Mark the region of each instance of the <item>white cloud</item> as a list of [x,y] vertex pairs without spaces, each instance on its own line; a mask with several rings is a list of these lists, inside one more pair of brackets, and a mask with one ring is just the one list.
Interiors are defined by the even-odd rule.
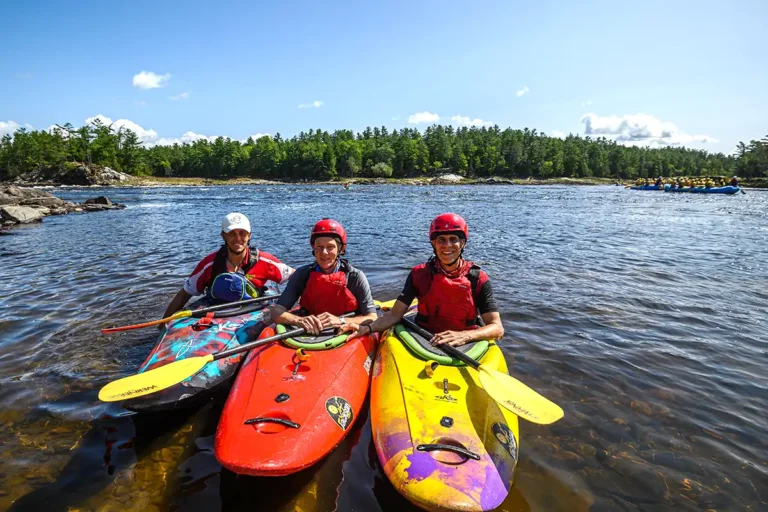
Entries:
[[186,131],[181,137],[173,138],[161,138],[149,145],[165,145],[182,144],[186,143],[191,144],[201,140],[206,140],[213,143],[220,136],[208,136],[190,131]]
[[15,131],[19,129],[20,125],[13,121],[10,120],[6,122],[0,121],[0,138],[8,134],[13,135]]
[[179,94],[178,95],[170,96],[169,99],[173,101],[185,100],[189,99],[190,95],[190,91],[186,91]]
[[324,105],[323,101],[316,100],[310,103],[302,104],[300,104],[296,107],[300,109],[307,108],[319,108]]
[[[265,137],[270,137],[272,136],[268,133],[258,133],[250,135],[250,139],[251,138],[255,141],[260,138]],[[247,137],[246,139],[241,141],[241,142],[245,142],[247,141]]]
[[437,122],[440,118],[438,114],[432,113],[428,111],[411,114],[408,118],[408,124],[424,124]]
[[15,72],[15,77],[20,80],[30,80],[34,77],[31,73],[25,72],[17,72],[16,74]]
[[99,114],[93,117],[85,119],[85,124],[93,124],[95,120],[99,120],[106,126],[112,125],[112,129],[116,131],[120,129],[120,128],[129,129],[137,135],[140,141],[150,146],[157,139],[158,135],[156,131],[151,129],[145,129],[132,121],[125,119],[119,119],[115,121],[101,114]]
[[401,118],[399,117],[401,116],[397,115],[393,117],[392,116],[392,121],[397,121]]
[[490,121],[485,121],[478,118],[472,119],[468,117],[464,116],[457,115],[450,118],[458,126],[483,126],[488,127],[493,125],[494,123]]
[[134,103],[135,105],[140,106],[145,106],[148,104],[147,101],[141,100],[135,100]]
[[600,116],[594,113],[589,113],[582,116],[581,121],[585,126],[585,134],[605,136],[625,145],[674,146],[695,143],[716,143],[719,141],[707,135],[690,135],[681,131],[674,123],[660,120],[654,116],[642,113],[623,115]]
[[171,74],[167,73],[163,75],[159,75],[153,72],[142,71],[134,76],[133,77],[132,83],[134,87],[141,89],[149,89],[160,88],[166,86],[171,78]]
[[524,86],[523,89],[517,91],[516,94],[517,97],[521,97],[531,91],[530,90],[528,87],[529,86]]
[[557,130],[552,130],[551,133],[551,137],[563,139],[565,139],[567,135],[566,134],[565,132]]
[[592,101],[590,100],[586,100],[581,103],[581,107],[587,107],[592,105]]

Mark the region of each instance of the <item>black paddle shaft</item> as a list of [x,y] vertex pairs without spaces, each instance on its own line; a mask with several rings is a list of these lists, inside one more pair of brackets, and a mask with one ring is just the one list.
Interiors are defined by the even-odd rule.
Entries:
[[255,304],[279,298],[281,295],[268,295],[251,299],[212,306],[205,308],[194,310],[191,317],[195,318],[199,318],[210,312],[239,307],[244,305]]
[[[300,335],[305,333],[307,329],[299,328],[281,334],[269,337],[264,339],[256,340],[234,348],[214,354],[213,359],[214,361],[256,348],[272,342],[286,339],[291,337]],[[355,316],[356,312],[350,312],[339,317],[340,318]]]
[[[436,346],[450,356],[458,359],[477,370],[481,364],[452,346],[448,344],[441,344]],[[434,336],[433,334],[417,325],[417,324],[408,318],[403,317],[402,322],[421,336],[429,340]]]

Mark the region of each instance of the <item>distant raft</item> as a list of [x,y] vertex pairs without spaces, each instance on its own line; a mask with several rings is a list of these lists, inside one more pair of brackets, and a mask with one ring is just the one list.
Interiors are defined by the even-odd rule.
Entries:
[[665,192],[695,193],[708,194],[735,194],[740,191],[740,187],[736,186],[710,187],[711,188],[701,187],[692,187],[672,188],[671,185],[667,185],[663,188]]
[[644,185],[642,186],[631,186],[630,189],[635,190],[662,190],[662,187],[658,185]]

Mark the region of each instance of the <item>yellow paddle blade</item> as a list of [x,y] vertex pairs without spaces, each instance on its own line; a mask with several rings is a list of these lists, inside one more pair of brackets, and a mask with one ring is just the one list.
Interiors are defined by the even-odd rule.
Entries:
[[[374,300],[374,304],[381,309],[385,311],[386,311],[392,308],[397,300],[398,299],[393,299],[385,302]],[[414,308],[418,305],[418,301],[414,301],[410,309]]]
[[98,397],[102,402],[113,402],[134,398],[150,394],[168,388],[185,380],[199,371],[208,363],[214,360],[212,355],[185,358],[145,372],[123,378],[109,383],[100,390]]
[[486,368],[481,365],[479,374],[480,382],[488,394],[502,406],[524,419],[537,424],[550,424],[562,418],[565,414],[560,407],[510,375],[491,369]]
[[383,310],[387,310],[391,309],[394,305],[396,301],[396,299],[395,299],[388,301],[384,302],[376,300],[374,300],[374,304],[378,307]]

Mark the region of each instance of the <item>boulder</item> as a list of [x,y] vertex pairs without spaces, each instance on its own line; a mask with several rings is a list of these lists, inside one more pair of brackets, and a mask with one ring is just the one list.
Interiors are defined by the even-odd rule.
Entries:
[[112,169],[108,167],[104,167],[101,172],[101,179],[108,181],[121,181],[119,182],[128,181],[131,177],[131,176],[121,172]]
[[454,174],[444,174],[430,180],[430,183],[437,184],[456,184],[460,183],[464,181],[464,177]]
[[57,198],[50,193],[38,190],[18,187],[14,186],[7,186],[0,188],[0,206],[5,205],[32,205],[37,204],[50,207],[63,205],[63,201]]
[[47,207],[43,206],[33,206],[31,207],[39,211],[43,216],[47,216],[50,215],[51,210]]
[[114,170],[108,167],[103,167],[96,165],[89,165],[73,162],[67,162],[61,167],[30,171],[15,178],[12,182],[21,185],[73,185],[77,186],[110,185],[130,180],[131,176]]
[[84,204],[94,204],[112,206],[113,203],[112,203],[108,197],[104,196],[99,196],[99,197],[87,199]]
[[48,197],[31,197],[22,200],[17,204],[25,206],[36,206],[55,207],[59,207],[63,205],[64,201],[60,199],[53,196]]
[[0,217],[5,220],[9,220],[18,223],[24,223],[41,222],[43,215],[39,210],[26,206],[2,206],[0,209]]

